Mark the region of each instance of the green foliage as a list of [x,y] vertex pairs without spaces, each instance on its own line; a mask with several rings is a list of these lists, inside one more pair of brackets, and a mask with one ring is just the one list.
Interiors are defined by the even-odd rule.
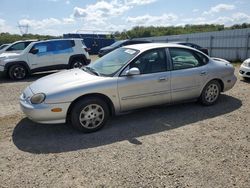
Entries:
[[[194,25],[176,26],[160,27],[148,26],[150,27],[137,26],[128,31],[116,32],[111,36],[111,35],[107,38],[112,38],[114,35],[117,39],[138,38],[149,37],[158,36],[175,35],[184,34],[195,33],[204,32],[219,31],[233,29],[237,29],[250,28],[250,24],[248,23],[245,23],[241,24],[237,24],[230,27],[226,27],[223,25],[206,24],[202,25]],[[31,34],[21,35],[5,33],[0,33],[0,45],[6,43],[11,43],[20,40],[35,39],[42,40],[56,38],[60,38],[62,37],[58,37],[46,35]]]
[[59,38],[60,37],[56,37],[47,35],[29,34],[23,35],[14,34],[4,33],[0,33],[0,45],[3,44],[8,43],[12,43],[16,41],[23,40],[34,39],[43,40],[55,38]]
[[128,38],[127,35],[131,38],[139,38],[148,37],[159,36],[174,35],[185,34],[196,33],[205,32],[220,31],[224,30],[235,29],[250,28],[250,24],[245,23],[241,24],[234,25],[230,27],[226,27],[223,25],[206,24],[202,25],[192,25],[178,26],[160,27],[148,26],[150,27],[137,26],[128,31],[124,35],[125,31],[121,32],[116,32],[115,35],[116,35],[118,39],[124,39]]

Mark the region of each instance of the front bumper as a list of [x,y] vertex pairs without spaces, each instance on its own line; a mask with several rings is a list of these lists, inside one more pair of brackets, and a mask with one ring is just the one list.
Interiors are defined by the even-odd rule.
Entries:
[[241,65],[239,71],[239,75],[243,77],[247,77],[250,78],[250,67],[247,67],[243,65]]
[[[20,99],[20,105],[21,109],[27,117],[31,120],[35,122],[41,123],[48,124],[65,123],[66,121],[67,111],[70,105],[70,103],[66,103],[50,104],[44,104],[46,103],[38,104],[32,104],[27,100],[24,99],[21,94]],[[63,110],[60,112],[54,112],[50,111],[54,108],[60,108]]]

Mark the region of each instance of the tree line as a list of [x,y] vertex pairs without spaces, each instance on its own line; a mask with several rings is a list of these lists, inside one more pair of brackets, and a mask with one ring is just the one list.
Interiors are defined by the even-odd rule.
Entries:
[[139,26],[135,27],[128,31],[116,32],[115,35],[119,37],[117,38],[124,39],[130,37],[128,38],[133,38],[152,37],[158,36],[177,35],[184,34],[197,33],[204,32],[221,31],[226,30],[237,29],[250,28],[250,24],[248,23],[244,23],[242,24],[238,24],[228,27],[223,26],[225,25],[206,24],[202,25],[192,25],[178,26],[160,27],[148,26],[150,27]]
[[[141,26],[137,26],[131,29],[131,30],[119,32],[115,32],[112,36],[119,40],[120,39],[134,38],[149,37],[157,36],[176,35],[183,34],[196,33],[203,32],[220,31],[224,30],[237,29],[250,28],[250,23],[245,23],[241,24],[237,24],[229,27],[225,27],[224,25],[211,24],[197,25],[173,26],[163,27],[164,26],[158,27],[151,26],[147,27]],[[63,36],[52,36],[48,35],[28,34],[22,35],[6,33],[0,33],[0,44],[9,43],[11,43],[20,40],[35,39],[42,40],[56,38],[60,38]]]

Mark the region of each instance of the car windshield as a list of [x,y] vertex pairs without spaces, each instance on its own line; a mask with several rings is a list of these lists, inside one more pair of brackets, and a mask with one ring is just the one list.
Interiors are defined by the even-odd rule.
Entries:
[[112,76],[118,71],[126,64],[132,59],[134,58],[139,51],[134,49],[124,48],[119,48],[106,55],[92,63],[87,66],[86,65],[86,69],[92,72],[97,75],[106,76]]
[[110,44],[111,47],[115,47],[119,46],[127,40],[121,40],[119,41],[118,41],[114,43],[111,45]]

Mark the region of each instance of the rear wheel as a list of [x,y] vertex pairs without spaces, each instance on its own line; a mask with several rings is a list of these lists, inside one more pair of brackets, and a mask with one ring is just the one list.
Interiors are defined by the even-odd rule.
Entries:
[[96,131],[102,128],[108,120],[109,112],[107,104],[105,102],[98,98],[90,97],[88,97],[81,100],[74,105],[72,110],[71,113],[71,122],[73,127],[83,132],[88,133]]
[[213,80],[209,82],[204,88],[200,97],[200,102],[204,105],[208,105],[206,106],[212,105],[217,102],[218,99],[220,95],[221,89],[221,87],[218,81],[214,80]]
[[9,69],[8,73],[10,78],[14,80],[19,80],[24,79],[27,75],[27,69],[22,65],[12,65]]
[[80,68],[86,65],[85,61],[81,59],[74,59],[72,62],[70,67],[73,68]]

